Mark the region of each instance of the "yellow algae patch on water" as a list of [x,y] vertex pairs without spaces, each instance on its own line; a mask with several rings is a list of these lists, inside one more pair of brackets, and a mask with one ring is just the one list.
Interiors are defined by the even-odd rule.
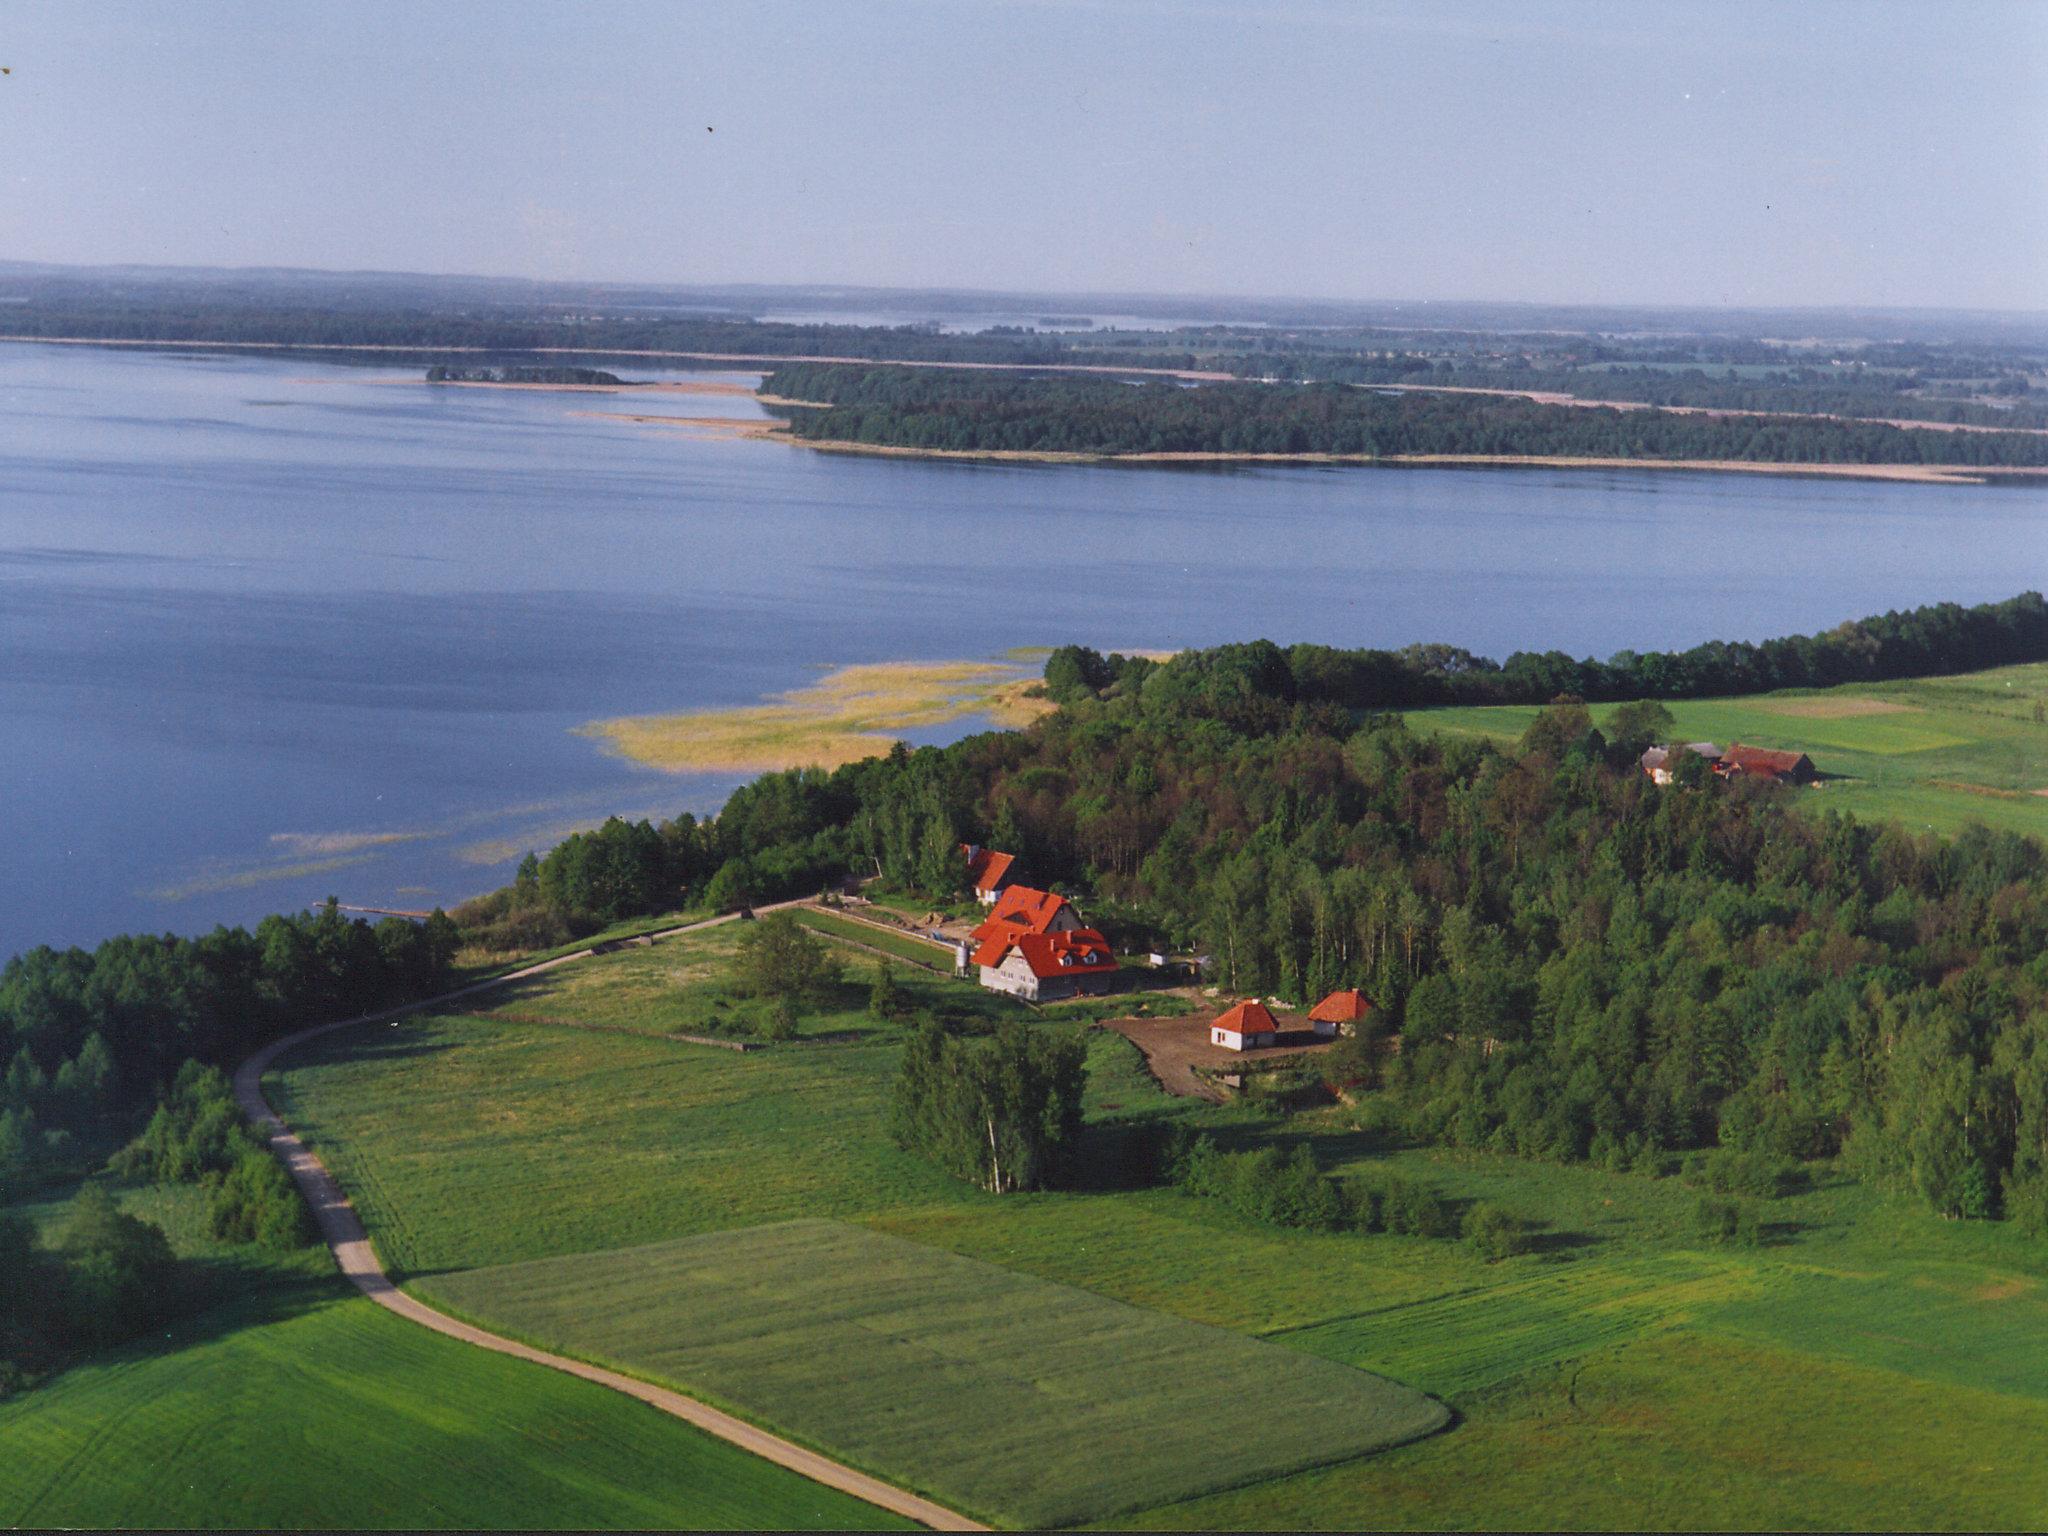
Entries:
[[759,773],[803,766],[834,767],[887,752],[900,733],[981,715],[1004,727],[1020,726],[1053,709],[1051,702],[1034,694],[1039,681],[1033,672],[1014,663],[988,661],[870,663],[836,669],[811,686],[779,695],[760,705],[598,721],[581,728],[627,758],[669,772]]

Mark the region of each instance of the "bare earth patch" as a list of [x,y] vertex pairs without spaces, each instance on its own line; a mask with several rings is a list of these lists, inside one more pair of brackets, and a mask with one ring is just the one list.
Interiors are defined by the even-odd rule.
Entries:
[[1918,707],[1875,698],[1826,696],[1822,697],[1775,700],[1755,699],[1748,701],[1750,707],[1767,713],[1798,718],[1829,719],[1922,712]]
[[[2028,792],[1960,781],[1944,780],[1929,780],[1930,786],[1955,792],[2000,799],[2023,799]],[[2048,791],[2033,791],[2034,794],[2048,794]]]
[[599,721],[581,728],[629,759],[670,772],[768,772],[803,766],[835,767],[888,752],[898,733],[981,715],[1006,728],[1023,725],[1053,709],[1049,699],[1029,696],[1039,679],[1016,663],[984,661],[878,663],[840,668],[814,684],[755,706]]

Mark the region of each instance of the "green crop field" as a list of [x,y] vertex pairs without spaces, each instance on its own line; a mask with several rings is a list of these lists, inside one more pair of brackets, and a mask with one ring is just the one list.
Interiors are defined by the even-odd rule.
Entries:
[[[2048,836],[2048,728],[2033,712],[2048,701],[2048,665],[2035,664],[1946,677],[1734,698],[1669,701],[1678,739],[1806,751],[1827,780],[1820,789],[1797,791],[1799,801],[1815,811],[1835,808],[1865,819],[1895,819],[1914,830],[1953,833],[1972,823]],[[1519,736],[1537,712],[1533,705],[1416,710],[1408,716],[1412,728],[1511,740]],[[1594,719],[1601,723],[1613,706],[1595,706]]]
[[[1459,1415],[1454,1428],[1416,1444],[1127,1516],[1164,1526],[1917,1526],[2038,1526],[2048,1509],[2048,1467],[2034,1450],[2048,1424],[2048,1248],[2002,1224],[1952,1222],[1823,1169],[1806,1192],[1764,1204],[1769,1243],[1754,1251],[1703,1245],[1692,1233],[1697,1192],[1675,1179],[1384,1144],[1340,1107],[1284,1118],[1164,1098],[1120,1036],[1091,1035],[1089,1110],[1093,1117],[1187,1116],[1244,1141],[1306,1139],[1340,1178],[1396,1171],[1460,1204],[1483,1199],[1533,1223],[1537,1251],[1491,1265],[1454,1241],[1279,1230],[1167,1189],[988,1197],[892,1147],[882,1125],[898,1049],[896,1033],[851,1012],[810,1039],[744,1055],[664,1040],[460,1017],[344,1032],[285,1060],[273,1092],[350,1186],[383,1252],[436,1292],[468,1283],[453,1271],[581,1252],[594,1272],[620,1261],[600,1251],[822,1216],[1377,1373],[1444,1399]],[[623,990],[649,959],[639,951],[591,961],[577,983],[595,1010],[616,975]],[[971,1006],[975,989],[905,972],[942,1005]],[[803,1379],[783,1375],[776,1390],[801,1398]],[[810,1378],[821,1395],[839,1390],[821,1368]]]
[[925,967],[938,966],[951,973],[950,952],[936,943],[897,933],[870,923],[809,909],[799,909],[796,914],[799,920],[820,933],[882,950]]
[[[204,1195],[193,1185],[124,1190],[123,1208],[163,1226],[185,1263],[182,1281],[203,1303],[153,1338],[87,1358],[40,1387],[0,1403],[0,1526],[287,1528],[486,1527],[895,1529],[915,1527],[600,1387],[470,1347],[407,1323],[360,1297],[318,1248],[281,1260],[206,1236]],[[48,1233],[64,1221],[64,1203],[51,1199],[16,1208]]]
[[424,1293],[467,1315],[491,1319],[535,1342],[705,1394],[756,1420],[969,1511],[1027,1527],[1069,1524],[1370,1452],[1441,1428],[1446,1410],[1428,1397],[1361,1371],[864,1229],[813,1220],[435,1278]]

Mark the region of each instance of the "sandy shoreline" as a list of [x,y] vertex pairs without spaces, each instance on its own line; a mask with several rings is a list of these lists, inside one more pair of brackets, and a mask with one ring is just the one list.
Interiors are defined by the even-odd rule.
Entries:
[[1715,418],[1755,417],[1796,421],[1824,421],[1960,433],[2016,434],[2048,437],[2048,428],[1841,415],[1836,413],[1661,404],[1650,402],[1580,397],[1557,391],[1469,386],[1390,383],[1358,386],[1367,390],[1527,399],[1540,404],[1625,411],[1654,411],[1675,415],[1694,415]]
[[888,457],[991,462],[1156,466],[1251,464],[1368,467],[1527,467],[1560,469],[1671,470],[1858,479],[1943,485],[1984,485],[1997,477],[2048,478],[2048,468],[1921,465],[1870,465],[1608,458],[1567,456],[1398,454],[1389,455],[1283,454],[1213,452],[1083,453],[1024,450],[945,450],[796,437],[780,420],[738,421],[727,418],[691,418],[600,412],[578,412],[646,425],[686,428],[705,433],[759,441],[775,441],[822,452]]

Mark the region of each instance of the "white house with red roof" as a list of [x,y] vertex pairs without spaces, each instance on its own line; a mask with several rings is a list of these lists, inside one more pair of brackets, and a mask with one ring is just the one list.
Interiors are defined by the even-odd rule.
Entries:
[[1111,990],[1119,967],[1109,943],[1101,933],[1084,927],[1051,932],[996,936],[982,943],[973,956],[983,986],[1035,1002],[1057,1001],[1079,996],[1100,995]]
[[1342,989],[1329,994],[1310,1010],[1308,1017],[1316,1036],[1330,1039],[1342,1033],[1355,1033],[1360,1023],[1372,1012],[1374,1005],[1363,993],[1355,989]]
[[962,844],[961,850],[968,864],[968,876],[978,901],[985,906],[993,906],[1009,883],[1011,869],[1015,862],[1013,855],[971,844]]
[[1003,890],[989,916],[971,933],[972,957],[982,985],[1033,1001],[1052,1001],[1080,995],[1096,995],[1109,990],[1119,968],[1112,949],[1103,934],[1084,926],[1074,906],[1059,895],[1012,884]]
[[1255,1000],[1247,1000],[1236,1005],[1214,1020],[1210,1026],[1212,1043],[1237,1052],[1275,1045],[1279,1034],[1279,1023],[1266,1005]]

